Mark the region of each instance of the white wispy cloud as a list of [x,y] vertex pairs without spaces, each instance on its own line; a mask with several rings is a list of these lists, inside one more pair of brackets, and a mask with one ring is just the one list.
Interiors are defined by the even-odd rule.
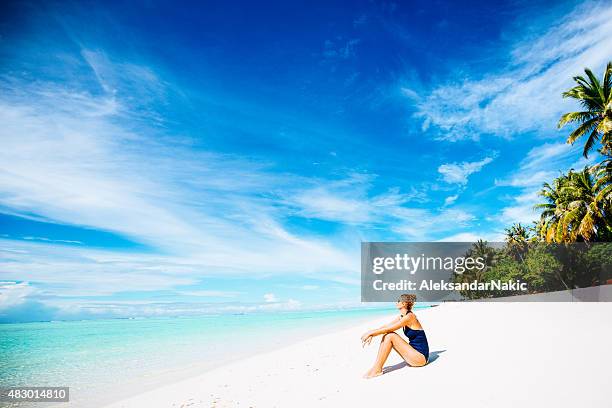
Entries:
[[46,237],[28,236],[23,236],[22,239],[27,240],[40,241],[49,242],[60,243],[79,244],[83,244],[83,242],[76,240],[51,239]]
[[557,143],[546,143],[532,148],[528,152],[517,168],[513,171],[509,177],[505,179],[497,180],[495,184],[499,186],[528,187],[540,187],[545,182],[549,182],[563,171],[567,170],[567,164],[576,158],[580,156],[580,149],[576,146],[571,146],[562,142]]
[[450,163],[439,165],[438,171],[442,176],[443,180],[448,183],[453,184],[466,185],[470,175],[480,171],[483,167],[493,161],[494,157],[487,157],[479,161],[473,162]]
[[243,294],[242,292],[232,291],[210,290],[191,290],[189,291],[179,291],[175,292],[179,295],[194,297],[219,298],[235,298]]
[[35,288],[30,285],[26,282],[6,281],[0,281],[0,310],[8,308],[22,303],[26,300],[28,296],[35,292]]
[[263,297],[265,302],[270,303],[277,302],[279,301],[275,294],[273,293],[265,293]]
[[451,205],[458,199],[459,195],[455,194],[457,195],[452,195],[445,198],[444,202],[444,206],[448,206]]
[[452,231],[463,228],[469,228],[470,223],[477,218],[470,212],[457,208],[447,208],[437,211],[433,211],[425,209],[405,208],[399,208],[394,210],[394,215],[400,220],[392,225],[391,229],[402,236],[405,240],[415,240],[424,241],[433,239],[436,235]]
[[302,309],[302,304],[300,301],[293,299],[289,299],[286,301],[280,301],[255,305],[243,304],[228,305],[216,308],[221,312],[240,312],[247,313],[245,312],[264,311],[293,311],[297,310]]
[[499,215],[496,219],[501,220],[507,225],[510,225],[516,223],[521,223],[524,225],[529,225],[538,218],[539,214],[534,207],[537,204],[541,202],[536,189],[532,189],[513,197],[510,201],[510,204],[502,209]]
[[559,18],[554,25],[546,27],[544,31],[530,25],[529,20],[520,25],[521,31],[511,35],[518,38],[508,49],[502,48],[491,52],[502,60],[499,70],[476,77],[463,72],[438,86],[415,90],[406,88],[404,93],[414,103],[416,111],[415,116],[422,119],[423,129],[432,131],[436,138],[448,140],[475,139],[487,134],[509,138],[515,135],[536,130],[545,138],[556,134],[556,122],[561,114],[575,107],[572,102],[561,98],[561,93],[572,86],[572,77],[583,72],[584,66],[600,72],[611,57],[612,41],[612,6],[608,3],[590,3],[581,4],[572,12]]
[[437,241],[442,242],[476,242],[479,240],[485,240],[489,242],[501,242],[504,238],[502,234],[490,233],[491,232],[483,233],[463,232],[465,233],[454,234],[443,238]]
[[[386,239],[392,234],[397,234],[397,239],[423,240],[432,239],[438,234],[469,226],[477,218],[467,210],[446,207],[440,209],[417,206],[428,201],[426,193],[413,188],[406,194],[396,187],[378,195],[368,194],[372,187],[373,175],[354,174],[350,177],[339,181],[329,181],[311,189],[304,189],[298,193],[284,196],[290,208],[296,208],[299,215],[363,227],[386,229]],[[451,218],[453,222],[447,222]]]
[[352,224],[368,224],[385,222],[391,209],[410,203],[418,203],[423,202],[427,199],[425,193],[413,187],[407,192],[403,192],[398,188],[392,188],[383,193],[373,195],[370,191],[373,187],[375,176],[361,173],[352,173],[348,177],[338,180],[316,181],[313,186],[304,188],[296,192],[291,190],[284,197],[285,202],[290,208],[294,208],[300,216]]

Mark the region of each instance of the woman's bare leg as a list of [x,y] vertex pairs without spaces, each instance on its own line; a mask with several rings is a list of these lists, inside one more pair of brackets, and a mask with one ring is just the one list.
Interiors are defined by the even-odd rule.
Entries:
[[426,364],[425,357],[411,346],[396,333],[387,333],[382,338],[377,358],[372,368],[366,373],[365,378],[370,378],[383,374],[382,369],[390,353],[391,349],[395,349],[410,366],[422,366]]
[[382,338],[379,348],[377,357],[373,366],[366,374],[364,377],[367,378],[371,378],[382,374],[382,369],[391,351],[392,347],[392,342],[388,338],[388,334],[384,334]]

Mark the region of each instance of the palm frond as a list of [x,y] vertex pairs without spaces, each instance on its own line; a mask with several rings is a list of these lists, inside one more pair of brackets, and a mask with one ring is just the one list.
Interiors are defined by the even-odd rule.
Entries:
[[591,133],[588,137],[583,149],[583,155],[586,159],[587,158],[589,153],[593,148],[596,142],[598,141],[599,137],[599,133],[597,132],[597,128],[594,128]]
[[606,99],[604,94],[603,89],[598,79],[597,78],[589,68],[585,68],[585,72],[587,75],[589,79],[591,89],[598,94],[599,98],[601,98],[602,106],[602,110],[604,107],[604,103]]
[[590,111],[582,111],[578,112],[570,112],[563,115],[560,119],[557,125],[558,129],[562,127],[568,123],[574,122],[578,122],[582,123],[594,118],[596,114]]

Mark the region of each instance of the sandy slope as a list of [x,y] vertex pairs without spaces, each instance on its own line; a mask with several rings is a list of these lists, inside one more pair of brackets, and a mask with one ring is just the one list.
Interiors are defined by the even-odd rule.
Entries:
[[433,355],[428,366],[420,368],[405,367],[394,352],[387,365],[396,368],[382,376],[368,381],[361,378],[375,357],[378,344],[361,349],[360,336],[371,325],[364,325],[310,339],[273,352],[252,357],[187,380],[160,388],[117,403],[111,407],[330,407],[354,406],[473,407],[561,406],[612,407],[609,372],[612,365],[612,303],[453,303],[418,312],[419,319],[426,329]]

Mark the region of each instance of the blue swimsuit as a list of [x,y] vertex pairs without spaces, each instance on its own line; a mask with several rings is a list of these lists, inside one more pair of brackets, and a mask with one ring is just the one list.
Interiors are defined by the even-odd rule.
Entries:
[[424,330],[415,330],[408,327],[409,326],[404,326],[403,329],[404,333],[409,340],[409,344],[417,351],[424,355],[427,362],[429,355],[429,350],[427,338],[425,334]]

